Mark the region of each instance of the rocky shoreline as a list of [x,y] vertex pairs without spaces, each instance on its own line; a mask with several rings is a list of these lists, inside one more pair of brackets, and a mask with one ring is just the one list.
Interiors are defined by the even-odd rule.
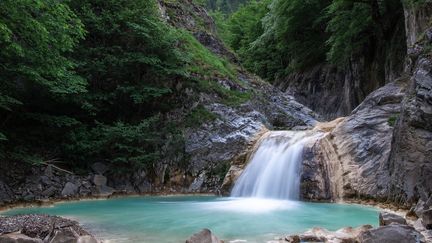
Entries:
[[22,215],[2,217],[0,215],[0,242],[11,243],[41,243],[45,242],[54,243],[76,242],[81,243],[96,243],[98,242],[95,237],[81,227],[78,222],[56,216],[31,214],[29,215]]

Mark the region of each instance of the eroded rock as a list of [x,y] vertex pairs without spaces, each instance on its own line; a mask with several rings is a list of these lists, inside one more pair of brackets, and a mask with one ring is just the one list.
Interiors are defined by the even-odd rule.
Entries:
[[219,240],[217,236],[216,236],[208,229],[204,229],[199,232],[193,235],[187,240],[186,239],[186,243],[223,243],[224,241]]
[[10,234],[0,235],[0,242],[5,243],[43,243],[42,239],[32,238],[20,233],[8,233]]
[[[77,239],[81,236],[91,236],[90,234],[79,226],[78,222],[71,220],[55,216],[30,214],[32,215],[22,215],[2,217],[0,220],[0,235],[13,235],[14,232],[22,232],[16,237],[24,235],[35,240],[29,242],[50,242],[54,243],[67,242],[77,242]],[[28,241],[10,241],[13,242],[26,242]]]
[[75,195],[78,191],[78,187],[73,183],[71,182],[67,182],[64,187],[61,193],[62,196],[71,196]]
[[429,209],[424,211],[421,217],[422,222],[426,229],[432,230],[432,209]]
[[407,224],[406,220],[402,217],[398,215],[392,213],[386,212],[380,212],[379,217],[379,222],[380,226],[391,225],[389,224],[395,223],[405,225]]
[[393,225],[382,226],[378,228],[365,231],[359,234],[358,240],[363,243],[394,243],[398,242],[409,243],[416,243],[420,242],[424,237],[411,226],[396,224],[391,224]]

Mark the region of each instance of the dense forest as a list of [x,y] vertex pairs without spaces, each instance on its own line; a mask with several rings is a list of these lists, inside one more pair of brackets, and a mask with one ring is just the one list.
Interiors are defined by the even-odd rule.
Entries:
[[[168,112],[184,104],[179,91],[188,88],[217,94],[225,104],[234,105],[246,101],[251,94],[226,90],[208,77],[216,76],[237,80],[236,69],[224,59],[209,52],[189,32],[171,27],[160,15],[157,0],[81,0],[67,1],[45,0],[3,0],[0,6],[0,152],[1,159],[39,163],[56,160],[69,161],[71,166],[86,167],[86,161],[104,160],[111,163],[133,165],[129,168],[148,166],[163,156],[162,148],[168,146],[182,150],[182,129],[213,119],[214,115],[201,106],[191,109],[182,119],[172,120],[165,116]],[[321,62],[331,63],[343,67],[356,55],[387,56],[389,50],[387,45],[403,16],[402,2],[391,0],[378,1],[334,0],[299,0],[201,1],[196,2],[208,7],[217,24],[219,35],[239,57],[243,66],[250,71],[271,82],[292,72],[302,70]],[[422,0],[411,0],[404,4],[422,4]],[[187,99],[200,99],[194,96]]]
[[[220,33],[226,43],[240,56],[245,67],[270,81],[286,75],[292,72],[304,70],[316,64],[325,62],[336,65],[343,66],[347,64],[351,58],[361,55],[370,56],[381,55],[382,59],[390,53],[389,47],[396,29],[403,27],[403,3],[399,1],[388,0],[382,1],[370,0],[366,1],[346,0],[305,1],[299,0],[286,1],[282,0],[267,0],[257,1],[253,0],[241,6],[239,10],[229,15],[219,12],[215,13]],[[405,1],[405,4],[420,5],[423,1]]]
[[[204,76],[215,75],[232,77],[235,70],[225,61],[209,52],[189,32],[175,29],[161,18],[156,0],[121,1],[113,0],[85,0],[61,2],[54,0],[21,1],[7,0],[0,5],[0,58],[2,62],[0,66],[0,155],[2,160],[22,161],[33,164],[67,160],[72,167],[86,167],[89,160],[99,160],[121,165],[132,165],[126,169],[148,166],[162,156],[160,147],[167,146],[182,149],[181,128],[195,126],[201,122],[214,117],[200,105],[192,110],[179,121],[165,119],[166,112],[181,106],[179,90],[188,88],[218,93],[227,103],[240,102],[245,96],[222,89],[218,85],[205,80]],[[189,97],[192,101],[198,97]]]

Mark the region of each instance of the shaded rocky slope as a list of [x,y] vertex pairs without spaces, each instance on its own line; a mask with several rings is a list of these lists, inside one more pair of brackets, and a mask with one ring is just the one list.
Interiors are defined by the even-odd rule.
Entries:
[[[164,114],[164,120],[179,124],[190,123],[182,130],[179,138],[167,138],[166,144],[162,149],[165,158],[155,161],[151,169],[144,168],[128,173],[124,173],[102,161],[88,161],[91,169],[83,171],[65,171],[56,167],[43,165],[29,166],[18,162],[0,161],[1,168],[15,168],[10,170],[0,170],[0,204],[21,201],[31,201],[45,199],[80,197],[108,196],[114,193],[158,193],[217,192],[231,161],[235,160],[247,147],[250,142],[261,129],[291,129],[295,127],[312,127],[318,117],[313,111],[297,102],[293,98],[245,71],[236,64],[237,60],[234,54],[227,49],[217,36],[213,21],[208,15],[205,9],[188,0],[174,1],[160,1],[159,7],[162,18],[174,27],[195,39],[190,41],[203,60],[201,64],[206,68],[212,60],[224,65],[221,69],[229,69],[230,75],[222,75],[212,71],[211,67],[203,73],[193,73],[192,75],[203,87],[189,87],[187,82],[177,84],[179,108]],[[62,164],[55,164],[63,168]]]

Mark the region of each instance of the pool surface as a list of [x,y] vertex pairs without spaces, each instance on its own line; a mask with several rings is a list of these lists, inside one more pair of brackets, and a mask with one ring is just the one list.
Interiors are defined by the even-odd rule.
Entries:
[[165,197],[131,197],[103,200],[94,200],[59,203],[49,207],[18,208],[4,212],[1,215],[9,215],[33,213],[41,213],[68,217],[79,221],[83,227],[105,242],[118,242],[122,243],[131,242],[184,242],[190,235],[199,231],[203,228],[208,228],[222,240],[240,242],[265,242],[279,236],[294,233],[300,233],[316,226],[334,230],[348,226],[356,227],[365,224],[378,225],[378,212],[376,208],[357,205],[301,202],[295,201],[269,200],[250,198],[226,198],[207,196],[167,196]]

